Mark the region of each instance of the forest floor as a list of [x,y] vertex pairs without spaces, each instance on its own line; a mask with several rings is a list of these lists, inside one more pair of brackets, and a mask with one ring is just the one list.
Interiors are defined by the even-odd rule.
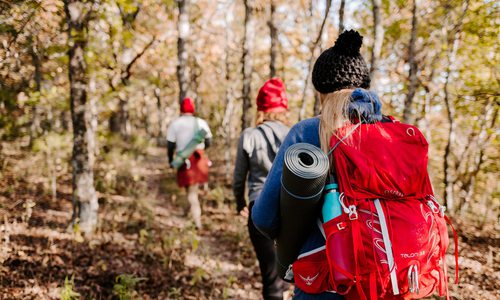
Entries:
[[[0,299],[260,299],[259,271],[247,233],[245,219],[235,214],[230,187],[222,161],[216,161],[211,184],[201,193],[204,228],[197,231],[187,215],[188,207],[184,192],[176,187],[174,173],[166,167],[165,149],[153,147],[131,157],[121,153],[106,154],[108,158],[99,161],[96,173],[96,184],[99,190],[100,222],[98,232],[90,238],[83,238],[77,227],[67,229],[71,216],[71,179],[68,171],[58,169],[56,195],[51,194],[51,180],[43,163],[44,155],[25,152],[13,144],[3,143],[0,150]],[[461,276],[459,285],[450,284],[451,299],[500,299],[500,235],[498,224],[486,225],[481,228],[462,222],[456,222],[459,232]],[[449,273],[454,274],[453,255],[448,255]],[[221,149],[212,149],[211,153],[215,158]]]

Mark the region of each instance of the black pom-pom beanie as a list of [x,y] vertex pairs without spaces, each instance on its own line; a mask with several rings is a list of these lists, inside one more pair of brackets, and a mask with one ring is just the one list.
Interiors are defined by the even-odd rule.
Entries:
[[312,74],[312,82],[316,90],[323,94],[331,93],[346,88],[363,88],[368,89],[370,86],[370,78],[367,66],[359,51],[362,44],[363,37],[356,31],[350,30],[342,33],[338,38],[334,46],[324,51],[318,58],[315,63]]

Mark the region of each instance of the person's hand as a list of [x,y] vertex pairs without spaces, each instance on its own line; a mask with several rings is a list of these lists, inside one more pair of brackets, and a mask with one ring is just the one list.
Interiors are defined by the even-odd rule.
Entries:
[[241,210],[240,210],[239,214],[244,217],[247,218],[248,218],[249,214],[249,212],[248,207],[245,207]]

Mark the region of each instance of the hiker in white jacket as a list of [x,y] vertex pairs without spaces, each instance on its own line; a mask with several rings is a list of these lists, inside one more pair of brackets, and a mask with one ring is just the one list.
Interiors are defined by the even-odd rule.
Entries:
[[170,124],[167,133],[167,149],[169,162],[171,166],[174,159],[174,154],[184,150],[193,139],[199,130],[204,130],[206,133],[204,141],[198,144],[189,158],[186,159],[184,164],[177,170],[177,180],[178,186],[186,188],[188,201],[190,204],[191,215],[197,228],[201,228],[201,209],[198,197],[198,193],[199,185],[208,182],[208,172],[210,162],[204,151],[211,143],[212,134],[206,121],[195,116],[195,106],[192,98],[185,98],[181,104],[181,115]]

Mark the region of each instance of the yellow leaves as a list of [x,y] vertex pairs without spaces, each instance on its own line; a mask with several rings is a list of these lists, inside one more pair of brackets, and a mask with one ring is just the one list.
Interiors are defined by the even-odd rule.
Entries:
[[80,298],[80,294],[74,291],[74,273],[69,280],[68,276],[65,279],[63,288],[61,290],[60,295],[60,299],[63,300],[75,300]]
[[72,228],[74,235],[74,241],[78,242],[76,243],[80,243],[84,242],[84,237],[83,237],[81,229],[80,230],[79,220],[75,220],[75,221],[73,224]]
[[194,252],[196,252],[199,246],[199,240],[197,236],[193,234],[191,240],[191,250]]
[[23,204],[24,212],[22,216],[22,218],[23,222],[27,223],[31,217],[33,212],[33,208],[34,208],[36,204],[33,200],[29,199],[27,199]]
[[134,13],[138,8],[140,4],[143,1],[129,0],[116,0],[117,5],[119,6],[123,13],[128,14]]
[[189,283],[191,285],[195,285],[203,280],[208,280],[210,277],[208,273],[201,267],[197,267]]
[[124,31],[122,34],[123,42],[124,46],[128,48],[131,48],[133,45],[134,40],[134,36],[132,32],[130,31]]
[[145,245],[147,240],[148,240],[149,236],[149,234],[147,230],[145,229],[141,229],[139,232],[139,244],[144,245]]
[[98,265],[103,272],[107,271],[108,267],[107,268],[107,263],[105,261],[101,260],[100,260],[98,264]]

